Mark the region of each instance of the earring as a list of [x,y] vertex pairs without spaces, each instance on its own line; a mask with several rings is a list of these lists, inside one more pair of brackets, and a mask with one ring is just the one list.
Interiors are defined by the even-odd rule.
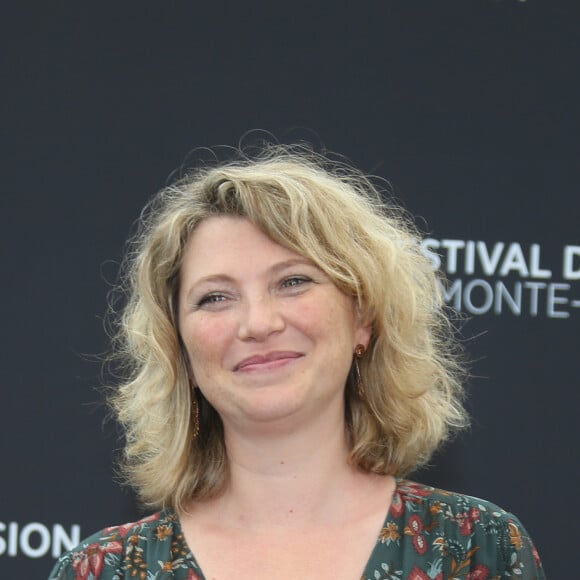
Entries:
[[366,349],[363,344],[358,344],[354,350],[354,363],[356,375],[356,381],[357,391],[360,398],[363,399],[365,398],[365,388],[364,384],[360,370],[359,364],[359,360],[365,355]]
[[196,388],[193,384],[191,389],[192,399],[192,406],[191,411],[192,415],[191,419],[193,428],[192,439],[195,440],[198,438],[200,429],[199,412],[199,404],[196,393]]

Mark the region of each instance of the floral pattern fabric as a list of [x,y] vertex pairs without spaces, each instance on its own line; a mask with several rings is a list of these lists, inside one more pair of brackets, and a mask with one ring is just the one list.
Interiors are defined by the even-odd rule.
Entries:
[[[487,501],[441,490],[404,480],[398,480],[389,512],[361,580],[497,580],[507,578],[523,580],[544,580],[545,576],[538,554],[527,532],[516,517]],[[78,547],[64,554],[55,565],[49,580],[119,580],[124,579],[147,580],[206,580],[185,540],[177,515],[171,510],[165,510],[134,523],[107,528],[83,541]]]

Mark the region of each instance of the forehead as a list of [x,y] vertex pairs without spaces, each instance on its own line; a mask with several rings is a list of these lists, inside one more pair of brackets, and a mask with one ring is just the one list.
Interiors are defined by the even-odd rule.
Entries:
[[265,262],[272,262],[292,259],[303,258],[300,254],[275,242],[260,230],[246,218],[233,216],[218,216],[208,218],[200,223],[191,234],[186,244],[184,251],[181,270],[183,275],[194,274],[201,271],[212,270],[246,268]]

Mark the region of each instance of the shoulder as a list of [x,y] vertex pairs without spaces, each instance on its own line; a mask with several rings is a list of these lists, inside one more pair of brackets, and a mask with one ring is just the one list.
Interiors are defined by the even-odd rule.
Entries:
[[430,551],[470,570],[483,569],[504,573],[517,574],[535,572],[525,578],[543,578],[539,556],[527,531],[516,516],[489,501],[463,494],[443,490],[406,480],[398,480],[389,515],[398,523],[402,535],[411,540],[418,553]]
[[460,493],[448,491],[404,479],[399,479],[393,499],[393,505],[391,510],[395,516],[406,508],[416,511],[422,508],[434,515],[442,512],[448,515],[460,513],[471,513],[471,517],[481,516],[493,519],[501,519],[511,515],[499,506],[489,501]]
[[183,552],[182,556],[186,555],[185,543],[179,525],[177,516],[172,510],[163,510],[138,521],[105,528],[82,541],[78,546],[62,555],[57,562],[50,576],[50,580],[58,580],[98,578],[105,580],[123,578],[126,572],[140,578],[139,572],[148,571],[146,562],[153,561],[162,564],[171,560],[172,550]]

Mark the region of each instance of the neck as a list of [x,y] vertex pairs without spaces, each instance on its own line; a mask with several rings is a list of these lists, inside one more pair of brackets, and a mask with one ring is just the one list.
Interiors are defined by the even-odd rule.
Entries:
[[230,479],[226,493],[218,500],[237,523],[244,526],[282,524],[287,525],[293,521],[298,522],[319,521],[341,517],[336,504],[343,504],[351,489],[356,486],[363,474],[351,467],[348,461],[349,452],[343,422],[338,427],[336,422],[314,421],[295,429],[261,429],[243,432],[226,427],[225,433],[230,465]]

